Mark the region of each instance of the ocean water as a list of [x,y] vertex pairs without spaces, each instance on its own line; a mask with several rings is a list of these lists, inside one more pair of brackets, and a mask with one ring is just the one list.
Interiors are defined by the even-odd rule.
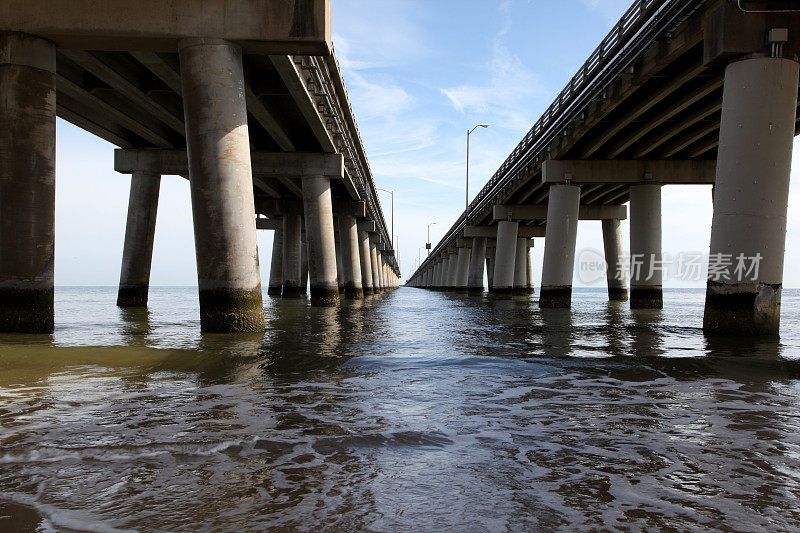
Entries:
[[800,525],[800,291],[784,291],[781,339],[707,338],[701,332],[704,291],[666,290],[664,310],[631,312],[626,303],[609,303],[603,290],[575,290],[572,310],[539,310],[535,296],[506,300],[404,288],[332,309],[310,308],[306,300],[288,301],[265,297],[266,333],[254,335],[200,335],[196,289],[151,288],[150,310],[122,311],[115,308],[115,288],[58,288],[56,294],[57,328],[53,336],[0,335],[0,531],[239,531],[280,530],[387,531],[674,530],[789,531]]

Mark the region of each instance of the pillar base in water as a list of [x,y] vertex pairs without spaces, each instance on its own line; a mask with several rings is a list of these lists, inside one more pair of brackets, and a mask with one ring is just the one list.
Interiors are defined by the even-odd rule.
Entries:
[[483,294],[485,290],[484,287],[480,286],[482,287],[469,287],[466,291],[470,294]]
[[281,296],[282,288],[280,285],[275,287],[271,286],[268,289],[267,294],[270,296]]
[[311,286],[311,303],[313,306],[332,307],[339,306],[340,300],[338,288],[318,287]]
[[630,294],[630,305],[631,309],[659,309],[663,308],[663,292],[661,287],[631,287]]
[[0,332],[31,333],[52,333],[54,329],[54,289],[0,289],[0,300],[3,304],[0,308]]
[[260,287],[252,290],[234,289],[201,290],[199,294],[201,313],[201,328],[203,332],[225,333],[242,332],[256,332],[265,330],[264,314]]
[[118,291],[117,306],[122,308],[133,307],[146,307],[148,300],[148,286],[132,286],[124,287],[120,286]]
[[500,288],[492,287],[489,291],[491,294],[501,296],[512,296],[514,293],[514,289],[510,287]]
[[709,333],[744,335],[768,335],[775,336],[779,335],[781,292],[781,285],[772,285],[760,284],[754,292],[752,285],[746,289],[709,282],[707,288],[703,326],[704,332]]
[[540,292],[539,301],[539,308],[570,308],[571,304],[571,300],[572,286],[567,287],[542,287]]
[[627,289],[621,288],[608,288],[608,296],[610,301],[627,301],[629,297]]
[[365,292],[362,288],[358,287],[344,287],[344,297],[347,299],[364,299]]

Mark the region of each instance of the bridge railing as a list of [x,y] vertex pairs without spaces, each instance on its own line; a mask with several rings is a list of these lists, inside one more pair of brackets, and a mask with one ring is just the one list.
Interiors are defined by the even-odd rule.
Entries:
[[[458,231],[465,226],[473,213],[478,212],[513,175],[512,173],[541,141],[545,134],[552,130],[563,118],[567,111],[576,104],[578,97],[582,95],[607,67],[610,61],[619,55],[652,17],[666,5],[677,0],[636,0],[570,80],[566,86],[518,144],[473,200],[431,253],[431,257],[448,245]],[[427,265],[428,258],[419,266],[418,270]]]

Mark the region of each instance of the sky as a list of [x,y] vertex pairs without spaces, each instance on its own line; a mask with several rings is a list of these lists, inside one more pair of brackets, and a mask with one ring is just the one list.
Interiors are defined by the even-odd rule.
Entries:
[[[330,0],[333,8],[333,41],[377,187],[394,191],[394,226],[403,277],[410,275],[418,257],[425,254],[426,233],[429,222],[434,246],[465,208],[465,131],[482,122],[491,126],[470,136],[470,198],[474,197],[630,5],[630,0],[435,0]],[[118,284],[131,177],[113,172],[113,146],[59,119],[57,132],[56,209],[56,284],[60,286],[101,286]],[[162,177],[151,279],[152,286],[193,286],[197,283],[188,181],[176,176]],[[663,251],[670,255],[708,251],[712,210],[710,186],[665,186],[662,193]],[[784,287],[800,288],[800,170],[792,170]],[[586,221],[579,225],[577,250],[603,250],[600,222]],[[263,285],[268,280],[272,231],[259,231],[259,250]],[[533,255],[536,282],[540,280],[544,239],[536,239]],[[705,280],[689,282],[666,277],[664,287],[704,287]],[[391,216],[389,193],[380,193],[387,224]],[[793,169],[800,169],[800,144],[795,143]],[[628,224],[623,222],[624,242],[628,249]],[[576,277],[575,286],[585,285]]]

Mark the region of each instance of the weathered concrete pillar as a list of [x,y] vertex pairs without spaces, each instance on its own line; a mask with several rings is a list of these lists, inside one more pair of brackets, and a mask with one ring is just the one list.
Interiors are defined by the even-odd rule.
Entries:
[[0,332],[51,333],[54,329],[54,266],[56,99],[55,80],[56,56],[54,44],[30,35],[8,32],[0,35]]
[[296,213],[286,213],[283,218],[283,241],[282,264],[282,274],[283,278],[282,295],[283,298],[297,298],[301,296],[302,265],[303,246],[302,239],[302,217]]
[[200,302],[201,330],[211,332],[259,331],[265,327],[258,259],[253,190],[241,49],[238,45],[217,39],[192,38],[180,41],[179,50],[190,179]]
[[301,260],[300,295],[303,296],[307,295],[309,278],[308,244],[305,236],[305,232],[302,232],[301,245]]
[[447,267],[447,289],[451,291],[455,290],[457,287],[458,265],[458,257],[457,252],[448,254]]
[[441,266],[439,261],[437,260],[434,265],[433,270],[433,279],[431,287],[432,289],[437,290],[440,288],[441,270]]
[[[798,63],[787,59],[771,58],[757,58],[735,62],[726,67],[711,239],[709,272],[703,329],[709,333],[721,333],[778,335],[779,327],[789,182],[795,121],[798,80]],[[726,271],[729,275],[716,275],[720,270]]]
[[340,298],[344,291],[344,282],[342,270],[343,269],[342,262],[341,243],[338,234],[339,233],[335,233],[335,253],[336,259],[337,281],[337,286]]
[[359,255],[363,294],[367,296],[374,294],[374,288],[372,272],[371,250],[369,233],[362,229],[358,230],[360,252]]
[[661,245],[662,237],[661,218],[661,185],[634,185],[630,189],[630,227],[631,273],[630,308],[663,308]]
[[372,270],[373,286],[374,293],[378,293],[382,291],[380,280],[379,269],[378,253],[376,244],[370,239],[370,253]]
[[473,244],[471,252],[468,280],[468,291],[471,293],[484,293],[484,264],[486,260],[486,237],[476,237],[472,240]]
[[312,306],[339,306],[339,291],[337,279],[337,266],[330,178],[326,176],[304,176],[302,180],[303,200],[306,235],[308,246],[308,256],[311,302]]
[[535,294],[535,284],[533,266],[531,254],[531,250],[534,246],[534,239],[528,239],[527,245],[526,260],[526,292],[529,294]]
[[486,266],[487,288],[489,292],[493,292],[493,288],[494,284],[493,282],[494,276],[494,257],[496,253],[496,248],[490,248],[492,249],[487,248],[487,253],[490,257],[486,257]]
[[459,291],[466,291],[468,285],[471,249],[466,247],[459,247],[456,262],[456,268],[455,289]]
[[357,222],[354,216],[347,214],[338,214],[339,238],[341,245],[341,252],[340,254],[342,266],[340,273],[344,283],[344,294],[346,298],[357,299],[363,298],[364,294],[362,283],[362,278],[361,263],[359,249]]
[[270,274],[268,290],[268,295],[275,296],[280,296],[283,282],[282,270],[283,256],[283,228],[274,230],[270,269]]
[[624,262],[624,253],[622,239],[620,219],[607,219],[602,221],[602,227],[605,257],[607,268],[607,283],[609,300],[614,301],[626,301],[628,298],[627,281],[627,274]]
[[543,308],[568,308],[571,304],[571,300],[574,260],[579,214],[580,188],[576,186],[557,184],[550,187],[549,194],[545,243],[541,290],[538,305]]
[[152,257],[161,175],[149,172],[134,172],[131,177],[131,182],[126,229],[117,302],[118,307],[143,307],[147,304]]
[[506,221],[498,221],[496,252],[495,254],[493,283],[490,291],[497,294],[512,294],[514,285],[514,274],[516,258],[516,252],[518,228],[518,222]]
[[514,277],[514,292],[520,294],[527,293],[527,279],[528,257],[528,238],[517,238]]

